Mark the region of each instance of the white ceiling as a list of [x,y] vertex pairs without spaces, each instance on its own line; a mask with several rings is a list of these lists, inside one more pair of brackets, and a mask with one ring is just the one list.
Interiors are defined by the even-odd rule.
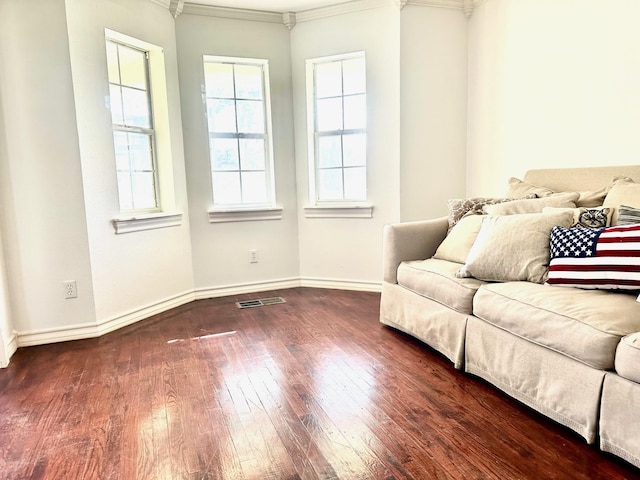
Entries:
[[345,2],[347,0],[194,0],[186,2],[187,3],[215,6],[228,7],[276,12],[298,12],[311,9]]

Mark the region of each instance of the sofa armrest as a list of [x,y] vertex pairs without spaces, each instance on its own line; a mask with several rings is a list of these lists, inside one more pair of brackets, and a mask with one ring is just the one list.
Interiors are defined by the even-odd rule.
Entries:
[[383,279],[389,283],[397,284],[397,269],[402,261],[426,259],[432,257],[436,250],[447,234],[448,224],[447,217],[428,220],[385,225],[383,232]]

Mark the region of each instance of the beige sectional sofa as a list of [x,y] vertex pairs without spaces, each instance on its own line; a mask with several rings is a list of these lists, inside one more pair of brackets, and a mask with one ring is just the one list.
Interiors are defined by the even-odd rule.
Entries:
[[[451,360],[456,367],[484,379],[523,403],[579,433],[589,443],[599,442],[601,449],[619,456],[640,468],[640,364],[640,304],[637,300],[638,292],[555,286],[537,280],[529,282],[530,264],[526,265],[527,273],[510,273],[515,280],[496,281],[489,273],[473,274],[491,266],[471,264],[478,261],[501,264],[521,254],[514,241],[522,241],[522,251],[549,235],[548,225],[533,233],[515,223],[506,224],[500,235],[510,237],[511,246],[503,246],[501,238],[488,236],[489,224],[533,219],[548,224],[547,213],[524,214],[506,219],[496,208],[493,215],[475,215],[475,239],[468,238],[459,259],[454,255],[436,255],[453,233],[448,217],[386,226],[384,230],[384,279],[382,291],[380,319],[382,323],[418,338]],[[548,169],[528,171],[520,185],[545,188],[554,192],[580,192],[571,198],[580,206],[580,198],[595,192],[602,192],[601,201],[615,213],[622,204],[640,208],[640,184],[634,185],[630,179],[640,182],[640,166],[623,166],[574,169]],[[557,224],[570,227],[574,221],[569,209],[550,213]],[[493,249],[479,248],[480,237],[492,239]],[[616,176],[628,177],[624,186],[614,188]],[[547,250],[545,268],[550,260]]]

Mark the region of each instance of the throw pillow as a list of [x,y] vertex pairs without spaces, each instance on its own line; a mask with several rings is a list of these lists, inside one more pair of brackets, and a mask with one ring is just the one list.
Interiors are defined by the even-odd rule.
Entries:
[[459,263],[465,263],[468,254],[477,236],[484,217],[480,215],[471,215],[463,218],[452,228],[450,232],[439,246],[433,258]]
[[602,205],[611,187],[612,186],[608,186],[597,190],[589,191],[583,191],[579,192],[579,197],[575,204],[579,207],[597,207]]
[[511,177],[508,182],[507,197],[514,198],[521,198],[534,193],[537,197],[544,197],[555,193],[554,191],[546,187],[537,186],[523,181],[515,177]]
[[502,216],[489,216],[484,219],[475,242],[468,255],[465,264],[457,276],[472,276],[478,279],[488,281],[527,281],[537,283],[544,283],[549,263],[549,236],[552,228],[557,225],[568,227],[573,223],[573,212],[518,214]]
[[517,200],[507,203],[499,205],[492,205],[484,207],[484,211],[490,215],[506,215],[530,213],[541,213],[543,208],[548,206],[570,208],[576,208],[575,202],[580,195],[576,192],[569,192],[556,194],[542,198]]
[[515,200],[512,198],[495,198],[475,197],[477,198],[461,199],[452,199],[448,200],[448,211],[449,209],[448,222],[449,226],[448,231],[452,229],[460,219],[467,215],[483,214],[482,208],[486,205],[491,205]]
[[603,205],[614,209],[612,220],[612,225],[617,225],[618,214],[617,209],[620,205],[640,205],[640,185],[629,178],[623,177],[614,183],[604,200]]
[[617,225],[640,224],[640,209],[624,205],[620,205],[618,208],[618,214]]
[[612,213],[612,209],[607,207],[587,208],[570,208],[548,207],[544,207],[542,211],[544,213],[551,213],[561,211],[568,211],[572,212],[574,216],[573,227],[578,226],[586,228],[601,228],[610,226],[610,222]]
[[551,257],[548,276],[546,283],[550,285],[575,287],[586,289],[603,289],[640,290],[640,225],[617,226],[600,229],[570,228],[554,227],[551,233],[550,247]]

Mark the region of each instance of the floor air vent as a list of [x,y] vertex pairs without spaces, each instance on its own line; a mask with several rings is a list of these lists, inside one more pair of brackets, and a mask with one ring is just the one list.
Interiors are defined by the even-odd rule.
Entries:
[[286,303],[285,299],[281,297],[271,297],[269,298],[251,300],[236,302],[237,308],[249,308],[270,305]]

